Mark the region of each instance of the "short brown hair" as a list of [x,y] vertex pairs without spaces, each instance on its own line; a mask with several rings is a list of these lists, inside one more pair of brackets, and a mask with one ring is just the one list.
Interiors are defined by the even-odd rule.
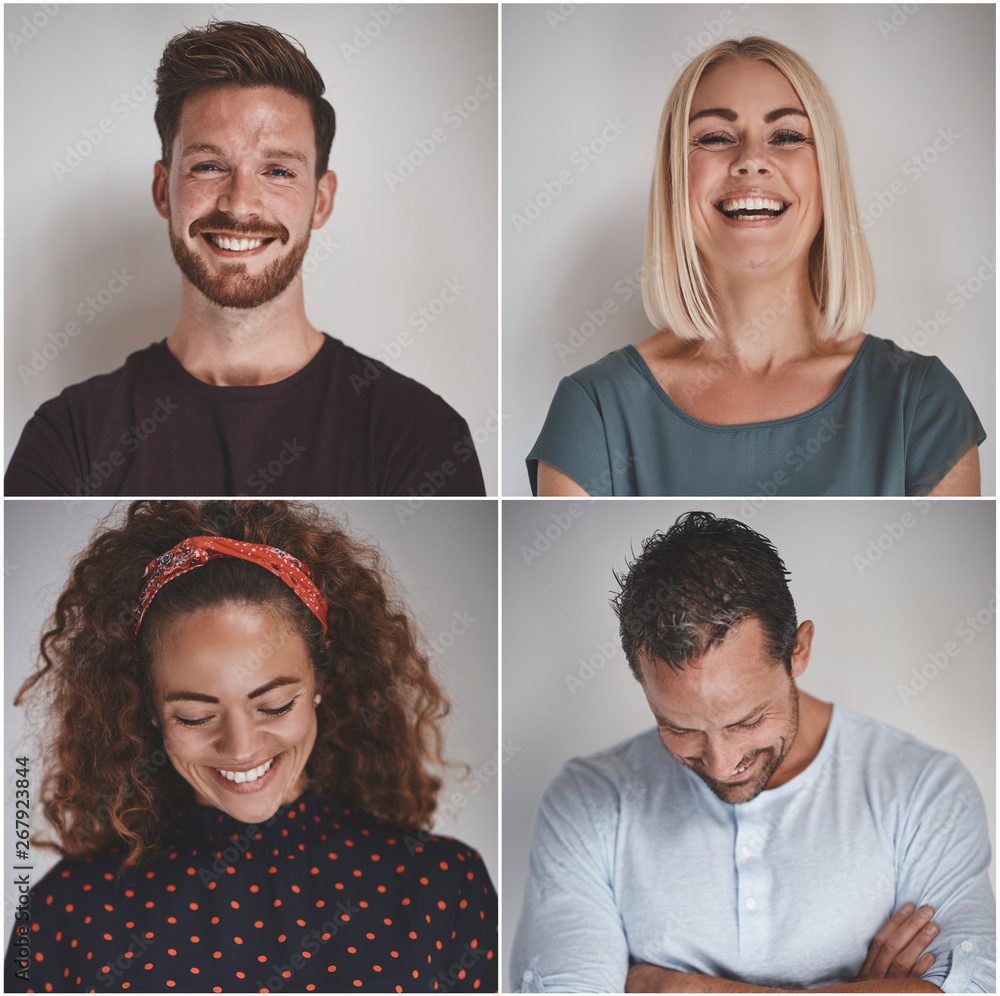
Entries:
[[314,127],[317,156],[316,175],[317,180],[326,172],[335,129],[335,111],[322,96],[326,88],[318,71],[293,39],[272,28],[256,24],[220,20],[175,36],[164,49],[156,78],[158,98],[154,118],[161,140],[163,164],[169,168],[173,141],[176,134],[184,101],[194,93],[215,86],[233,85],[247,87],[273,86],[309,101]]

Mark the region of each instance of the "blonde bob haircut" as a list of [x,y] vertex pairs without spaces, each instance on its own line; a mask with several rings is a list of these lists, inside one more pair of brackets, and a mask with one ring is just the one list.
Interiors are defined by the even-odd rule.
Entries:
[[688,123],[694,91],[704,74],[716,65],[740,59],[770,63],[785,76],[798,95],[813,126],[822,196],[823,219],[809,254],[809,277],[813,296],[824,318],[819,337],[829,339],[851,336],[861,331],[874,306],[875,282],[872,261],[860,221],[844,134],[834,102],[816,73],[801,56],[778,42],[757,35],[740,40],[725,40],[708,49],[686,67],[672,89],[661,114],[649,207],[642,282],[643,300],[647,315],[657,329],[667,328],[684,339],[711,339],[720,334],[707,280],[694,239],[689,201],[688,150]]

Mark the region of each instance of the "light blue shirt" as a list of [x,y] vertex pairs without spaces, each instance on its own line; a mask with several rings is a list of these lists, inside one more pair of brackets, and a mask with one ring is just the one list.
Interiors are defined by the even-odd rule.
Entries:
[[526,992],[623,992],[630,960],[766,986],[811,988],[852,981],[863,966],[871,938],[905,902],[933,905],[940,932],[930,947],[937,960],[923,977],[946,992],[995,992],[995,901],[988,874],[991,853],[985,811],[979,790],[961,762],[883,724],[835,707],[824,743],[809,767],[790,781],[743,804],[724,804],[702,780],[667,754],[655,729],[600,754],[570,761],[544,795],[535,821],[525,902],[512,951],[512,981]]

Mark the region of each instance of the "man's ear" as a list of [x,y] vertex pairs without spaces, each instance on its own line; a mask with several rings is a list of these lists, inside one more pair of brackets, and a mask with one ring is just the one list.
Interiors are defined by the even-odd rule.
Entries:
[[337,187],[337,177],[335,172],[328,170],[319,180],[317,184],[317,192],[313,218],[311,226],[314,230],[320,228],[326,223],[332,211]]
[[812,642],[815,630],[814,623],[808,619],[799,626],[796,636],[796,644],[792,654],[792,677],[797,678],[806,670],[810,658]]
[[154,165],[154,176],[152,186],[152,193],[155,207],[160,215],[165,219],[169,218],[168,195],[168,170],[162,161],[157,161]]

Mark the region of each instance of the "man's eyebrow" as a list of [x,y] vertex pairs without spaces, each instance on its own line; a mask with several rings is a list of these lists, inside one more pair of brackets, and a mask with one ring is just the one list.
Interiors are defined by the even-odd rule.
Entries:
[[[727,729],[746,724],[751,719],[758,715],[772,703],[774,699],[769,699],[754,709],[741,719],[728,725]],[[654,711],[654,718],[658,724],[680,732],[702,732],[697,730],[693,730],[676,725],[662,717]]]
[[[219,699],[215,697],[201,693],[186,691],[177,691],[166,696],[165,702],[186,701],[204,702],[211,704],[219,704]],[[276,678],[246,695],[248,699],[254,699],[273,689],[298,682],[300,679],[288,676],[282,676]]]
[[267,159],[277,159],[298,161],[304,166],[308,166],[308,161],[306,157],[303,153],[283,150],[279,149],[267,149],[262,153],[262,158]]
[[[304,153],[274,148],[263,150],[261,158],[271,160],[276,159],[300,162],[304,166],[308,166],[308,161]],[[210,143],[196,143],[188,146],[182,151],[182,157],[193,155],[210,155],[225,157],[226,153],[219,147]]]
[[[689,120],[689,124],[699,118],[709,116],[716,116],[732,122],[738,119],[736,112],[726,108],[710,108],[695,113]],[[799,108],[781,108],[768,112],[764,117],[764,122],[768,124],[784,116],[792,114],[799,115],[808,118],[807,113]]]
[[182,152],[182,156],[206,154],[220,156],[224,157],[226,155],[220,147],[207,143],[196,143],[187,146]]

